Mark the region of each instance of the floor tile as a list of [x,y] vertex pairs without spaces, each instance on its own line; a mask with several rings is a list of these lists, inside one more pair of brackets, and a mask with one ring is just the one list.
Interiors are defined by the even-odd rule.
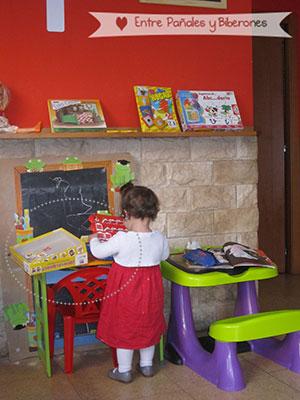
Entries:
[[284,368],[282,370],[278,371],[274,371],[270,372],[270,376],[271,375],[276,379],[281,382],[286,384],[295,389],[299,392],[299,397],[300,399],[300,375],[292,371],[291,371]]
[[60,368],[55,368],[56,373],[52,378],[48,378],[45,373],[41,363],[37,358],[33,359],[23,360],[17,363],[0,362],[0,399],[10,400],[36,400],[40,399],[47,400],[61,400],[63,395],[63,400],[80,400],[80,398],[71,384],[66,380],[64,375]]
[[276,363],[253,352],[248,352],[243,355],[244,359],[245,360],[252,364],[253,364],[253,368],[258,367],[263,370],[267,372],[276,371],[280,371],[284,369],[285,368]]

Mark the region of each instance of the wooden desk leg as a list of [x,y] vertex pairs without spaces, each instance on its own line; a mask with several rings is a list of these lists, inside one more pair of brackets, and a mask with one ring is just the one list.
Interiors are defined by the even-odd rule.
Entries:
[[36,318],[37,341],[38,343],[38,353],[39,357],[43,363],[48,377],[52,376],[51,366],[49,344],[48,319],[47,295],[46,284],[46,273],[41,273],[43,274],[33,275],[34,293],[34,298]]

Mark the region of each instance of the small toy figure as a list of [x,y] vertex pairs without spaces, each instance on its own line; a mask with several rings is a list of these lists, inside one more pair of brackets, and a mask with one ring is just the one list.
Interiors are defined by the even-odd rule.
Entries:
[[10,101],[10,92],[8,88],[0,81],[0,133],[19,133],[36,132],[40,132],[42,126],[41,122],[38,122],[34,127],[26,128],[18,128],[17,126],[13,125],[10,124],[8,119],[5,116],[4,112],[8,105]]
[[10,94],[10,93],[7,87],[0,81],[0,110],[1,114],[3,113],[7,106],[9,102]]
[[25,165],[27,172],[42,172],[45,165],[45,163],[40,159],[29,159]]
[[126,183],[130,182],[134,179],[134,175],[132,171],[131,170],[130,162],[126,160],[119,160],[115,163],[115,167],[114,172],[111,176],[111,180],[113,187],[115,191],[119,191],[121,186],[125,185]]
[[4,116],[4,112],[10,100],[10,92],[8,88],[0,81],[0,131],[7,133],[11,132],[12,133],[16,133],[18,128],[16,126],[10,125],[8,119]]
[[14,330],[18,330],[23,328],[26,327],[27,323],[29,322],[28,317],[29,308],[26,304],[22,303],[17,303],[19,304],[11,304],[4,307],[4,315],[6,320],[10,323]]

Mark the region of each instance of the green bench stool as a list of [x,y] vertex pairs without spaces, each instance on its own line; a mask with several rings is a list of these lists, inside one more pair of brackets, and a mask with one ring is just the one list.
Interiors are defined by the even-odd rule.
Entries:
[[[297,373],[300,373],[300,310],[281,310],[244,315],[221,320],[215,322],[210,325],[209,331],[209,335],[215,339],[215,348],[212,356],[216,367],[217,381],[217,386],[224,390],[231,391],[235,391],[243,389],[245,385],[241,367],[237,355],[236,346],[236,342],[249,341],[251,350]],[[280,340],[273,336],[286,335],[284,339]]]

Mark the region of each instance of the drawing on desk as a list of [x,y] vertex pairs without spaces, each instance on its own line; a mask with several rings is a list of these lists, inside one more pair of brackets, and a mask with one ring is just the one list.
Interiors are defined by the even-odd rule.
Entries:
[[41,172],[27,172],[25,168],[16,166],[15,171],[17,199],[17,206],[19,213],[24,209],[29,209],[31,225],[34,229],[34,236],[38,236],[58,228],[62,227],[79,237],[90,233],[88,217],[95,213],[100,209],[112,212],[114,208],[114,196],[111,190],[110,177],[112,173],[112,161],[100,161],[96,162],[82,163],[83,169],[67,170],[63,170],[62,165],[58,164],[49,165]]

